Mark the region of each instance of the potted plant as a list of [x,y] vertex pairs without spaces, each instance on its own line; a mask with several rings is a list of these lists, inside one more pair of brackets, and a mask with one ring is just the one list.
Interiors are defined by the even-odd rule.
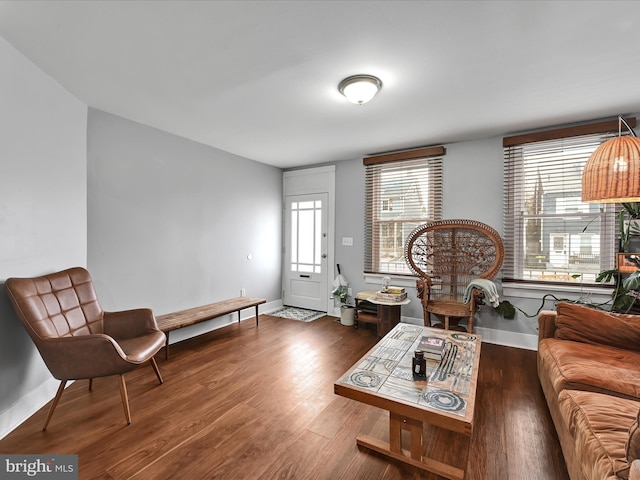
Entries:
[[[629,203],[622,203],[623,208],[620,212],[619,216],[621,251],[626,252],[640,252],[640,202],[631,202]],[[626,216],[629,220],[624,220]]]
[[349,292],[348,285],[338,285],[332,292],[333,298],[339,300],[341,309],[341,324],[343,325],[350,326],[354,325],[355,319],[355,307],[348,302],[350,297]]
[[613,279],[614,283],[614,289],[612,293],[612,303],[611,310],[615,312],[626,313],[640,314],[640,271],[633,272],[627,276],[623,276],[617,269],[602,271],[596,279],[597,282],[604,283],[610,283]]
[[[612,303],[611,310],[616,312],[640,314],[640,271],[636,271],[629,274],[623,273],[617,268],[610,270],[602,271],[595,280],[600,283],[614,283],[614,289],[612,293]],[[619,248],[620,252],[635,253],[640,251],[640,202],[621,203],[623,209],[619,214],[620,243]]]

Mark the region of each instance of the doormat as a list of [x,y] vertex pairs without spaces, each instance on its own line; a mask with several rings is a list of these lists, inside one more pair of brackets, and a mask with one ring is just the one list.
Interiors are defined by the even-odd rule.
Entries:
[[284,306],[270,312],[265,312],[266,315],[296,320],[304,322],[310,322],[319,318],[326,315],[326,313],[317,311],[299,308],[295,307]]

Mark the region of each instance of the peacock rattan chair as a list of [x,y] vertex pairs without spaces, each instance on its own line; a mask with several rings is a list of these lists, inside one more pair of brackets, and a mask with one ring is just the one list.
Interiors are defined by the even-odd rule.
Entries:
[[[405,259],[411,270],[419,277],[416,283],[418,294],[423,306],[425,326],[443,327],[447,330],[465,330],[472,333],[475,313],[479,305],[483,304],[484,290],[476,288],[470,290],[469,302],[465,303],[464,299],[469,283],[475,279],[493,280],[502,266],[504,255],[504,247],[501,237],[492,227],[474,220],[455,219],[430,222],[417,227],[408,237],[405,247]],[[467,319],[466,329],[457,323],[463,318]],[[431,325],[431,314],[441,322]]]

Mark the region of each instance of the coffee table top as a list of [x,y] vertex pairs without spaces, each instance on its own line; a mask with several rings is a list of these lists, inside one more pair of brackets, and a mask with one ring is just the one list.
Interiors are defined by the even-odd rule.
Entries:
[[[470,435],[474,410],[481,342],[480,335],[429,328],[400,322],[386,336],[335,383],[334,388],[336,394],[357,400],[451,430]],[[412,373],[412,358],[423,336],[436,336],[445,339],[445,348],[441,361],[427,359],[427,380],[414,380]]]

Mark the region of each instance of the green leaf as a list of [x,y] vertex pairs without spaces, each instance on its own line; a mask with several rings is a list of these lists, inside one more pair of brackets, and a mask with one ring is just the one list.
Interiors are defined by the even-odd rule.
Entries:
[[640,271],[632,272],[628,277],[624,279],[622,285],[625,293],[630,290],[637,290],[640,286]]
[[614,269],[612,270],[606,270],[599,273],[596,279],[596,282],[601,283],[608,283],[617,275],[618,271]]
[[496,312],[506,319],[511,319],[515,318],[516,309],[509,301],[505,300],[499,303],[498,307],[495,307]]
[[632,220],[633,219],[640,218],[640,202],[625,202],[627,203],[622,203],[622,206]]

